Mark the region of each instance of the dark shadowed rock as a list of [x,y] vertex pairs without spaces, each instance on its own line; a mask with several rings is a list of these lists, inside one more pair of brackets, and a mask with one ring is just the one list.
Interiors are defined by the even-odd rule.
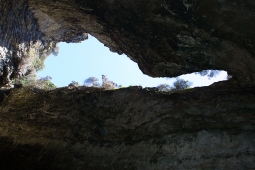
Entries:
[[1,150],[1,166],[7,169],[36,169],[40,166],[44,169],[153,169],[254,169],[255,149],[255,137],[254,133],[255,127],[254,105],[255,101],[254,89],[209,87],[186,90],[178,93],[165,93],[149,91],[145,89],[135,88],[126,88],[110,91],[104,91],[98,88],[85,87],[80,90],[75,90],[63,88],[43,93],[34,93],[31,89],[21,88],[2,93],[2,105],[0,118]]
[[[1,107],[0,122],[0,169],[62,169],[217,169],[255,169],[255,138],[254,134],[255,126],[254,110],[255,106],[255,75],[254,51],[255,39],[255,2],[251,0],[151,0],[144,1],[117,0],[0,0],[0,84],[5,87],[0,94]],[[46,91],[21,87],[9,90],[13,79],[33,74],[37,68],[34,63],[41,60],[51,53],[57,42],[79,42],[88,38],[88,33],[94,36],[112,51],[120,54],[124,53],[137,63],[142,72],[153,77],[172,77],[187,73],[211,69],[225,70],[234,77],[229,81],[217,83],[209,87],[190,89],[173,93],[160,92],[152,88],[142,89],[140,86],[106,91],[100,88],[88,87],[61,88],[51,91]]]
[[[212,0],[164,0],[160,1],[156,0],[142,1],[121,1],[117,0],[107,1],[91,1],[87,0],[65,1],[33,1],[29,1],[38,20],[42,32],[46,33],[47,37],[51,37],[58,41],[72,41],[74,35],[79,35],[85,32],[89,33],[110,48],[111,51],[127,54],[132,60],[138,63],[140,69],[146,74],[154,77],[158,76],[173,77],[183,74],[195,72],[208,69],[225,70],[236,79],[244,86],[252,86],[254,83],[254,54],[255,36],[253,28],[255,28],[255,23],[250,21],[255,20],[255,3],[251,0],[242,1],[230,0],[226,1]],[[51,27],[45,28],[46,23],[51,24]]]

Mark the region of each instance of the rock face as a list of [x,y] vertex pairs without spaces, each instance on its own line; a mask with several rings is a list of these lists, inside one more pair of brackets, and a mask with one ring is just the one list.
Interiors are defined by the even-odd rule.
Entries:
[[44,54],[48,54],[56,43],[61,41],[70,42],[77,42],[87,39],[87,32],[97,38],[114,52],[127,54],[133,61],[137,62],[141,70],[146,74],[154,77],[159,76],[173,77],[183,74],[209,69],[226,70],[234,77],[230,81],[218,83],[210,87],[198,88],[171,94],[157,92],[153,90],[136,87],[111,91],[105,91],[101,89],[75,87],[71,89],[62,88],[47,92],[24,88],[1,91],[0,140],[0,169],[138,169],[255,169],[255,123],[254,119],[255,97],[254,54],[255,36],[254,32],[255,24],[255,2],[251,0],[140,0],[135,1],[127,0],[68,0],[0,0],[0,10],[1,14],[0,25],[0,86],[11,84],[12,79],[34,73],[36,68],[33,61],[43,58]]
[[62,41],[69,42],[78,42],[87,38],[87,33],[90,33],[115,52],[127,54],[133,61],[137,62],[141,70],[146,74],[154,77],[159,76],[175,77],[182,74],[195,72],[209,69],[226,70],[243,86],[253,86],[255,81],[254,76],[254,54],[255,36],[254,32],[255,24],[255,3],[251,0],[240,1],[234,0],[153,0],[145,1],[139,0],[135,2],[129,0],[125,1],[113,0],[96,1],[82,0],[72,0],[68,1],[62,0],[29,0],[25,1],[21,0],[9,0],[11,1],[0,0],[1,5],[0,10],[3,14],[0,23],[1,43],[1,63],[0,67],[2,75],[2,79],[11,79],[17,77],[20,61],[22,57],[29,57],[30,47],[36,42],[40,43],[40,49],[48,47],[49,41],[58,42]]
[[255,152],[255,117],[254,113],[255,104],[254,88],[241,89],[239,88],[225,89],[221,87],[213,87],[197,88],[177,93],[169,94],[141,89],[141,87],[135,87],[110,91],[104,91],[100,89],[83,87],[72,89],[63,88],[48,92],[36,93],[29,89],[16,89],[2,94],[2,106],[0,118],[1,123],[1,140],[0,144],[1,152],[1,169],[40,169],[84,169],[255,169]]
[[73,34],[72,32],[77,30],[72,31],[66,29],[58,30],[59,32],[58,36],[66,36],[66,31],[70,31],[70,35],[68,37],[69,39],[62,38],[55,39],[55,37],[47,36],[47,32],[46,28],[50,28],[52,33],[56,34],[54,21],[47,17],[47,14],[43,15],[40,21],[41,27],[38,23],[36,17],[29,6],[28,1],[24,0],[12,0],[8,1],[4,0],[0,0],[0,10],[1,14],[0,25],[0,86],[9,85],[13,79],[31,74],[33,74],[36,70],[35,62],[41,59],[47,55],[58,41],[66,40],[68,42],[78,42],[87,38],[87,33],[79,34],[80,33]]
[[[49,37],[53,37],[58,41],[70,41],[71,32],[80,33],[86,32],[90,33],[115,52],[127,54],[133,61],[137,62],[141,70],[146,74],[154,77],[159,76],[172,77],[187,73],[195,72],[208,69],[226,70],[238,80],[240,85],[247,86],[252,86],[254,83],[254,57],[255,35],[254,33],[255,23],[250,21],[255,21],[255,3],[251,0],[240,1],[234,0],[223,1],[217,0],[160,0],[138,1],[134,2],[129,0],[125,1],[114,0],[94,1],[87,0],[65,1],[56,0],[58,1],[31,0],[29,3],[39,22],[40,30],[45,33]],[[55,22],[52,27],[45,28],[47,24],[53,23]],[[62,32],[68,32],[68,36],[63,36]],[[50,17],[45,23],[43,19]]]

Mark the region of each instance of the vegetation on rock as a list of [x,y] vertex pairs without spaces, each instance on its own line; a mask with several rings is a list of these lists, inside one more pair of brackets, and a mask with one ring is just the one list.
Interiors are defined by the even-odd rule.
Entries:
[[[101,84],[97,81],[100,81],[95,77],[90,77],[84,80],[84,86],[88,86],[93,87],[103,88],[107,90],[111,90],[119,88],[122,88],[123,86],[116,83],[112,81],[108,80],[107,76],[106,75],[102,75],[102,84]],[[192,83],[186,80],[178,78],[176,78],[176,81],[172,83],[174,84],[172,86],[168,84],[160,84],[155,88],[161,91],[170,92],[174,92],[182,90],[189,88],[192,84]],[[69,85],[69,86],[72,84],[79,83],[74,81]]]
[[202,70],[204,71],[196,72],[194,73],[197,74],[198,74],[202,76],[207,76],[209,79],[218,75],[220,72],[219,70]]
[[55,89],[57,86],[53,83],[50,81],[52,77],[48,76],[42,78],[36,79],[36,72],[43,69],[45,67],[44,63],[45,59],[51,55],[52,54],[56,56],[58,53],[59,48],[58,47],[57,43],[52,41],[53,42],[46,43],[44,44],[38,41],[30,48],[28,55],[23,57],[20,61],[20,65],[18,69],[18,73],[17,78],[16,78],[12,80],[12,84],[15,85],[27,86],[40,89],[49,90]]
[[36,75],[32,74],[34,75],[23,76],[25,77],[14,79],[13,84],[18,85],[40,89],[47,90],[52,90],[58,87],[53,83],[49,80],[53,79],[49,76],[44,77],[37,79],[36,80]]
[[85,80],[84,81],[84,85],[87,86],[91,86],[96,87],[103,88],[107,90],[111,90],[122,87],[121,85],[118,86],[117,84],[112,81],[108,80],[108,79],[106,75],[102,75],[102,84],[101,84],[97,81],[100,81],[95,77],[90,77]]
[[192,83],[186,80],[182,79],[176,78],[176,80],[173,84],[172,86],[171,86],[167,84],[161,84],[158,86],[156,87],[161,91],[170,92],[174,92],[187,89],[188,88],[192,85]]
[[72,86],[76,87],[79,86],[79,82],[73,81],[67,86]]
[[84,85],[89,86],[99,87],[100,85],[99,81],[98,83],[99,80],[95,77],[90,77],[85,80],[84,81]]

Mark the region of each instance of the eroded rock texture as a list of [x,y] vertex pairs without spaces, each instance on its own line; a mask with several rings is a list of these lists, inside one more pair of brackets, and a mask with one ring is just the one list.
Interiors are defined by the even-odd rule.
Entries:
[[[254,32],[255,24],[255,5],[254,1],[250,0],[241,1],[233,0],[227,0],[223,1],[215,0],[165,0],[133,1],[108,0],[102,1],[97,0],[93,1],[85,0],[67,1],[46,1],[40,0],[34,1],[30,0],[30,4],[34,10],[35,15],[39,20],[40,28],[50,37],[54,37],[58,40],[70,41],[67,36],[62,36],[62,32],[71,27],[77,33],[87,32],[93,35],[113,51],[120,53],[126,53],[133,61],[137,62],[141,70],[146,74],[152,76],[166,76],[171,77],[193,72],[209,69],[226,70],[238,80],[241,85],[246,86],[252,86],[254,83],[254,54],[255,36]],[[46,15],[57,23],[48,29],[44,28],[46,24],[42,20]]]
[[[29,6],[28,1],[24,0],[12,0],[8,1],[4,0],[0,0],[0,11],[1,15],[0,22],[0,82],[1,86],[5,85],[10,85],[12,80],[19,77],[26,76],[30,74],[34,74],[37,70],[36,69],[35,63],[49,53],[51,49],[58,42],[65,39],[56,39],[53,37],[47,36],[45,29],[50,27],[53,35],[53,33],[65,37],[65,30],[57,30],[60,32],[53,32],[54,28],[54,21],[53,21],[45,15],[41,16],[42,23],[39,23],[44,26],[39,27],[36,17]],[[85,33],[81,34],[77,33],[78,34],[72,34],[68,36],[69,40],[68,42],[78,42],[87,38],[87,34]]]
[[58,89],[48,92],[25,88],[1,91],[0,138],[0,169],[127,169],[255,169],[255,131],[254,112],[255,105],[254,70],[255,20],[255,2],[251,0],[141,0],[134,1],[127,0],[19,0],[0,0],[0,74],[0,86],[11,84],[12,79],[35,73],[34,61],[49,53],[53,45],[60,41],[71,42],[77,42],[87,39],[88,32],[97,38],[114,52],[125,53],[136,62],[144,73],[151,76],[165,76],[169,77],[209,69],[227,70],[232,76],[231,83],[219,83],[210,87],[192,89],[173,94],[161,93],[137,87],[112,91],[89,88]]
[[22,59],[29,56],[29,51],[30,45],[32,45],[34,40],[37,40],[41,36],[41,32],[38,29],[38,25],[34,18],[32,12],[28,9],[27,2],[23,1],[13,0],[15,1],[0,1],[0,9],[1,13],[0,24],[0,73],[1,77],[0,81],[1,85],[8,83],[11,76],[18,73],[19,64]]
[[138,86],[114,91],[105,91],[96,88],[66,89],[57,89],[53,91],[41,93],[35,93],[29,89],[16,89],[2,95],[3,103],[0,117],[1,131],[1,167],[17,169],[59,169],[255,169],[255,151],[255,117],[254,112],[255,104],[254,88],[244,89],[237,88],[227,89],[210,87],[187,90],[179,93],[169,94],[142,89]]
[[[2,18],[0,23],[1,27],[1,49],[2,65],[1,67],[3,78],[16,77],[16,74],[21,56],[27,56],[31,45],[38,41],[43,44],[41,48],[46,48],[48,43],[52,41],[78,42],[87,38],[87,33],[91,34],[97,38],[114,52],[122,53],[126,53],[133,61],[137,62],[141,70],[146,74],[154,77],[159,76],[164,76],[171,77],[193,72],[209,69],[226,70],[243,86],[253,86],[254,82],[254,55],[255,35],[254,33],[255,23],[251,21],[255,21],[255,3],[251,0],[240,1],[234,0],[161,0],[137,1],[103,0],[105,1],[73,0],[68,1],[62,0],[36,0],[18,1],[13,0],[9,1],[1,0],[1,4]],[[5,69],[5,65],[13,66]]]

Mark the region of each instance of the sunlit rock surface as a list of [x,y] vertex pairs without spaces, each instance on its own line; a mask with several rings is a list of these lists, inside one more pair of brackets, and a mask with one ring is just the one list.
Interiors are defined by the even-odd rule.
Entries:
[[[56,25],[54,21],[45,14],[41,15],[36,15],[33,11],[31,7],[29,6],[28,1],[18,0],[12,0],[8,1],[4,0],[0,0],[0,10],[1,14],[0,23],[0,86],[9,86],[14,78],[16,78],[32,74],[36,71],[33,66],[36,60],[38,60],[42,58],[44,54],[48,53],[54,43],[61,41],[66,39],[65,38],[59,39],[60,36],[66,37],[65,31],[69,31],[66,29],[58,30],[59,32],[54,32]],[[68,42],[78,42],[88,38],[86,33],[78,33],[74,34],[72,33],[68,37]],[[57,40],[55,37],[46,36],[49,28],[51,33],[59,36]],[[41,19],[35,18],[35,17],[41,16]]]
[[126,169],[255,169],[254,112],[255,103],[254,74],[255,70],[254,55],[255,36],[254,32],[255,24],[255,2],[251,0],[161,0],[135,1],[127,0],[123,1],[117,0],[25,0],[0,0],[0,85],[6,87],[11,85],[13,79],[35,73],[35,61],[50,53],[54,45],[59,41],[72,42],[78,42],[88,38],[87,32],[97,38],[114,52],[127,54],[132,60],[138,63],[139,67],[143,73],[154,77],[161,76],[171,77],[193,72],[211,69],[228,71],[233,77],[230,81],[218,83],[209,87],[191,89],[172,94],[157,92],[153,90],[136,87],[110,91],[100,89],[75,87],[70,89],[64,88],[46,92],[31,88],[23,88],[1,91],[0,138],[0,169]]

